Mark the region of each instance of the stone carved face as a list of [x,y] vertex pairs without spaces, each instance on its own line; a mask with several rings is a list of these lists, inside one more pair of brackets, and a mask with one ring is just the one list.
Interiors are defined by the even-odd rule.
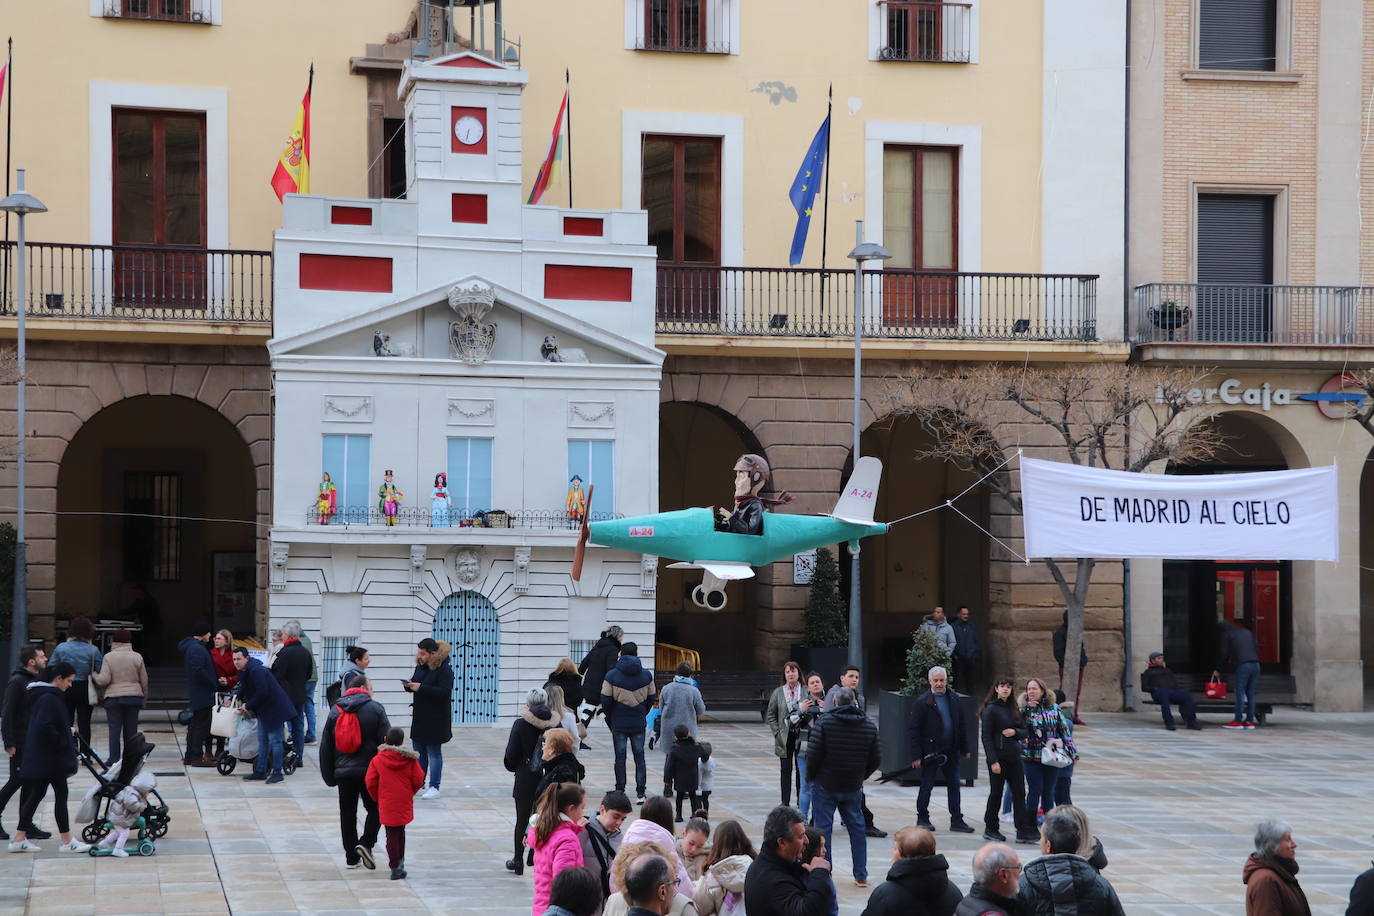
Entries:
[[480,573],[481,559],[477,551],[469,549],[459,549],[454,556],[454,565],[455,575],[459,583],[466,586],[471,586],[477,583]]

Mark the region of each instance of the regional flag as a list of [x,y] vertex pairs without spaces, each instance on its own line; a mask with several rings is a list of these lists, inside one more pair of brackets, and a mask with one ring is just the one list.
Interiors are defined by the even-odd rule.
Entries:
[[272,187],[281,202],[287,193],[310,193],[310,106],[313,83],[313,65],[310,80],[289,135],[271,180]]
[[0,66],[0,100],[3,100],[4,96],[4,91],[8,73],[9,62],[7,62],[2,66]]
[[546,156],[538,172],[527,203],[531,205],[538,204],[544,194],[551,185],[557,183],[561,178],[566,151],[566,129],[570,90],[566,89],[553,127],[550,145]]
[[828,113],[809,147],[789,191],[789,198],[798,216],[789,258],[790,267],[798,265],[802,259],[812,213],[823,170],[825,167],[830,128],[830,116]]

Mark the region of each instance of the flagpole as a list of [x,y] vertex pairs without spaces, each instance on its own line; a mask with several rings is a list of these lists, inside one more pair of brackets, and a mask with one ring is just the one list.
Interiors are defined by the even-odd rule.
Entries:
[[827,257],[828,223],[829,181],[831,166],[831,138],[833,134],[833,122],[830,120],[833,106],[833,82],[828,89],[827,114],[826,122],[828,126],[826,154],[824,170],[824,186],[821,275],[820,284],[820,314],[823,333],[824,323],[827,275],[825,271]]
[[565,93],[567,100],[566,110],[567,130],[566,152],[567,158],[568,190],[568,205],[571,210],[573,206],[573,189],[571,108],[570,81],[570,70],[565,67]]
[[[8,197],[11,191],[11,159],[13,78],[12,55],[12,36],[7,39],[7,60],[5,69],[4,87],[7,110],[6,119],[5,184],[5,196]],[[0,274],[0,299],[8,293],[8,275],[9,257],[3,260],[3,274]],[[9,243],[9,212],[6,210],[4,217],[4,243]]]

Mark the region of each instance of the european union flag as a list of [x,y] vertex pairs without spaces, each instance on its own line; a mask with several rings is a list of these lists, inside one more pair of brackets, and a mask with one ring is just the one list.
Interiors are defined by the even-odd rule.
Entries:
[[830,128],[830,115],[828,114],[813,139],[789,191],[789,198],[797,213],[797,221],[789,258],[789,266],[796,266],[802,259],[814,203],[825,164]]

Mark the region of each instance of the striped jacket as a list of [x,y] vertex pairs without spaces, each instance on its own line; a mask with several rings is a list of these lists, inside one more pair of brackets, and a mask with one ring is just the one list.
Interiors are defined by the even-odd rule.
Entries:
[[620,657],[616,664],[607,674],[601,690],[601,704],[609,727],[614,731],[630,733],[645,731],[646,719],[655,694],[654,678],[651,672],[645,669],[637,656],[627,655]]

